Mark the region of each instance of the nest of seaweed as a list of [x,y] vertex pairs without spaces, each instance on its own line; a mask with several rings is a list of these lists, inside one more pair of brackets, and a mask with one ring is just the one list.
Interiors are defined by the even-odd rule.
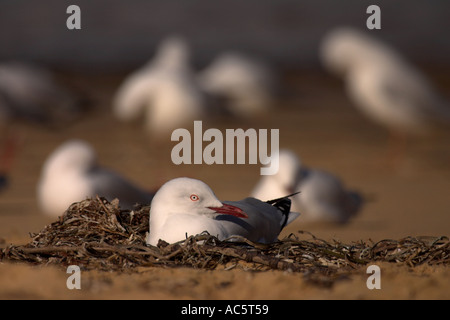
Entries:
[[[139,267],[175,267],[180,266],[207,269],[215,269],[220,266],[227,270],[241,265],[247,270],[286,270],[333,279],[365,265],[376,262],[389,262],[405,264],[412,267],[423,264],[435,265],[439,264],[450,265],[450,240],[446,237],[407,237],[399,240],[363,241],[347,244],[337,241],[328,242],[301,231],[296,234],[292,234],[272,244],[259,244],[240,237],[222,241],[208,234],[193,236],[177,243],[171,244],[160,241],[157,246],[146,245],[146,236],[149,229],[149,206],[136,207],[133,211],[121,210],[118,201],[108,202],[105,198],[97,198],[74,203],[57,221],[47,226],[37,234],[33,234],[30,242],[25,245],[10,245],[0,251],[0,261],[20,261],[35,264],[56,264],[62,266],[77,265],[86,270],[126,271]],[[309,239],[299,239],[306,235]]]

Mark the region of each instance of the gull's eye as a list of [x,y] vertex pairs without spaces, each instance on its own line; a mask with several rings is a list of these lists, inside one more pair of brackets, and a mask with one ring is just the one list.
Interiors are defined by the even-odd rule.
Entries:
[[199,196],[195,195],[197,194],[193,194],[191,195],[190,196],[190,200],[194,201],[198,201],[199,200]]

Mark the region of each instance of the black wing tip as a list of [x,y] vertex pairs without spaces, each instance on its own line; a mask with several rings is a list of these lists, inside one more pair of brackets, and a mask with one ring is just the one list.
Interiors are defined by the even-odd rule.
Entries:
[[267,201],[265,202],[272,205],[282,212],[281,213],[284,217],[283,223],[281,224],[280,231],[286,226],[289,216],[292,202],[290,198],[288,197],[290,197],[299,193],[300,192],[296,192],[296,193],[290,195],[275,199]]
[[300,193],[300,191],[293,193],[289,195],[288,195],[278,198],[266,201],[266,203],[270,204],[274,204],[286,199],[290,200],[289,198]]

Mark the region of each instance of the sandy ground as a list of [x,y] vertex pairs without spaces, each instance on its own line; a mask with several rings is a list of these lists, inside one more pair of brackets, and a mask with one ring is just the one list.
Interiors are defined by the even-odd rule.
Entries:
[[[387,131],[361,116],[344,95],[342,83],[318,71],[304,70],[286,77],[287,95],[278,101],[272,114],[251,120],[224,119],[207,122],[203,126],[222,128],[280,128],[280,146],[296,151],[307,166],[322,168],[339,175],[347,186],[361,191],[370,199],[358,216],[347,225],[307,225],[300,218],[285,229],[282,236],[298,230],[306,230],[321,238],[328,240],[336,239],[347,242],[371,239],[375,241],[387,238],[397,239],[411,235],[449,236],[450,224],[450,133],[446,132],[434,137],[419,137],[411,139],[404,157],[395,163],[387,159]],[[450,271],[448,267],[420,266],[414,269],[404,266],[381,263],[382,290],[369,290],[366,286],[367,275],[364,268],[326,288],[308,283],[301,274],[285,272],[251,272],[243,269],[204,271],[185,268],[175,269],[147,268],[127,273],[82,272],[82,290],[68,290],[66,286],[67,271],[61,268],[4,263],[0,264],[0,299],[34,299],[449,299]],[[63,77],[69,85],[89,92],[94,101],[95,108],[87,117],[62,129],[52,130],[33,125],[18,124],[13,127],[24,139],[11,172],[9,187],[0,194],[0,245],[27,243],[30,232],[37,232],[54,219],[40,213],[36,200],[36,186],[43,161],[54,148],[69,138],[85,139],[97,147],[100,163],[116,170],[148,189],[156,188],[162,183],[177,176],[189,176],[203,180],[210,185],[220,199],[235,200],[247,197],[258,180],[260,165],[173,165],[170,159],[170,150],[176,144],[167,137],[156,142],[145,135],[141,124],[123,124],[114,119],[110,111],[111,98],[121,79],[120,75],[104,77],[84,75],[71,78]],[[449,97],[450,83],[446,70],[436,68],[426,70],[438,87]]]

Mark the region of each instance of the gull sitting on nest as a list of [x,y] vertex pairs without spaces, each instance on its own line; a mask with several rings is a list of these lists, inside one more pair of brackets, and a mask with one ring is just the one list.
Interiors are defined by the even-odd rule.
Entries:
[[188,178],[176,178],[165,183],[156,193],[152,201],[150,215],[150,232],[148,240],[149,245],[156,245],[160,239],[170,243],[184,240],[188,236],[196,235],[206,231],[211,235],[223,240],[227,239],[233,236],[240,236],[254,242],[268,243],[276,241],[279,234],[284,227],[298,217],[300,213],[290,212],[290,200],[286,197],[265,202],[250,197],[240,201],[219,201],[208,185],[199,180]]

